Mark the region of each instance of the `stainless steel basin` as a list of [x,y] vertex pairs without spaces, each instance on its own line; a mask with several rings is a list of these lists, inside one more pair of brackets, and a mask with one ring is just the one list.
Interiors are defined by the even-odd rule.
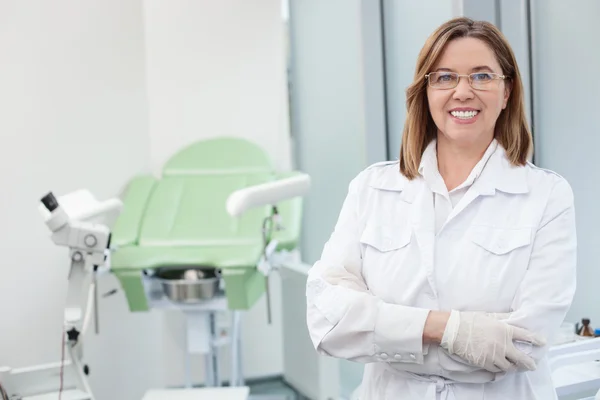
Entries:
[[197,303],[211,299],[218,293],[219,289],[220,275],[219,271],[214,268],[198,267],[178,267],[168,268],[159,268],[153,276],[161,283],[165,296],[170,300],[178,303],[191,304]]

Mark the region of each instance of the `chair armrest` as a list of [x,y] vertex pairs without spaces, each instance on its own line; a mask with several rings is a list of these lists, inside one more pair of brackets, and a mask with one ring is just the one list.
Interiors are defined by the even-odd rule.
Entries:
[[[301,233],[303,205],[303,197],[297,197],[282,202],[277,205],[284,230],[275,232],[274,231],[273,238],[279,241],[278,250],[288,250],[290,251],[297,248]],[[290,172],[277,174],[277,179],[283,179],[293,177],[303,173],[295,170]]]

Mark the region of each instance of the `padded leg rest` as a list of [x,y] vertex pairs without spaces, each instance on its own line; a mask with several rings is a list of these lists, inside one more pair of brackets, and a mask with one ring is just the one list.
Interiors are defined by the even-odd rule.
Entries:
[[251,308],[265,291],[266,287],[265,282],[265,276],[256,269],[242,268],[227,268],[222,271],[222,276],[225,282],[227,301],[228,299],[228,307],[233,310],[247,310]]
[[131,312],[144,312],[149,310],[148,302],[142,281],[141,271],[137,270],[121,270],[113,272],[119,281],[124,292]]

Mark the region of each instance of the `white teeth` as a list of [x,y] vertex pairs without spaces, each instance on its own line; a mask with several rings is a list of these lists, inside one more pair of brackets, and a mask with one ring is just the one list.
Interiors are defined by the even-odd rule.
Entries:
[[463,119],[468,119],[472,118],[476,115],[477,115],[479,111],[451,111],[451,115],[452,115],[455,117]]

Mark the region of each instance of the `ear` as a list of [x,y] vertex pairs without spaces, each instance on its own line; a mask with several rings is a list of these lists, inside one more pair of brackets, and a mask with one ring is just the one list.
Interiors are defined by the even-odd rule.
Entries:
[[511,93],[512,91],[512,81],[508,80],[505,80],[505,86],[503,104],[502,109],[504,110],[507,106],[508,101]]

